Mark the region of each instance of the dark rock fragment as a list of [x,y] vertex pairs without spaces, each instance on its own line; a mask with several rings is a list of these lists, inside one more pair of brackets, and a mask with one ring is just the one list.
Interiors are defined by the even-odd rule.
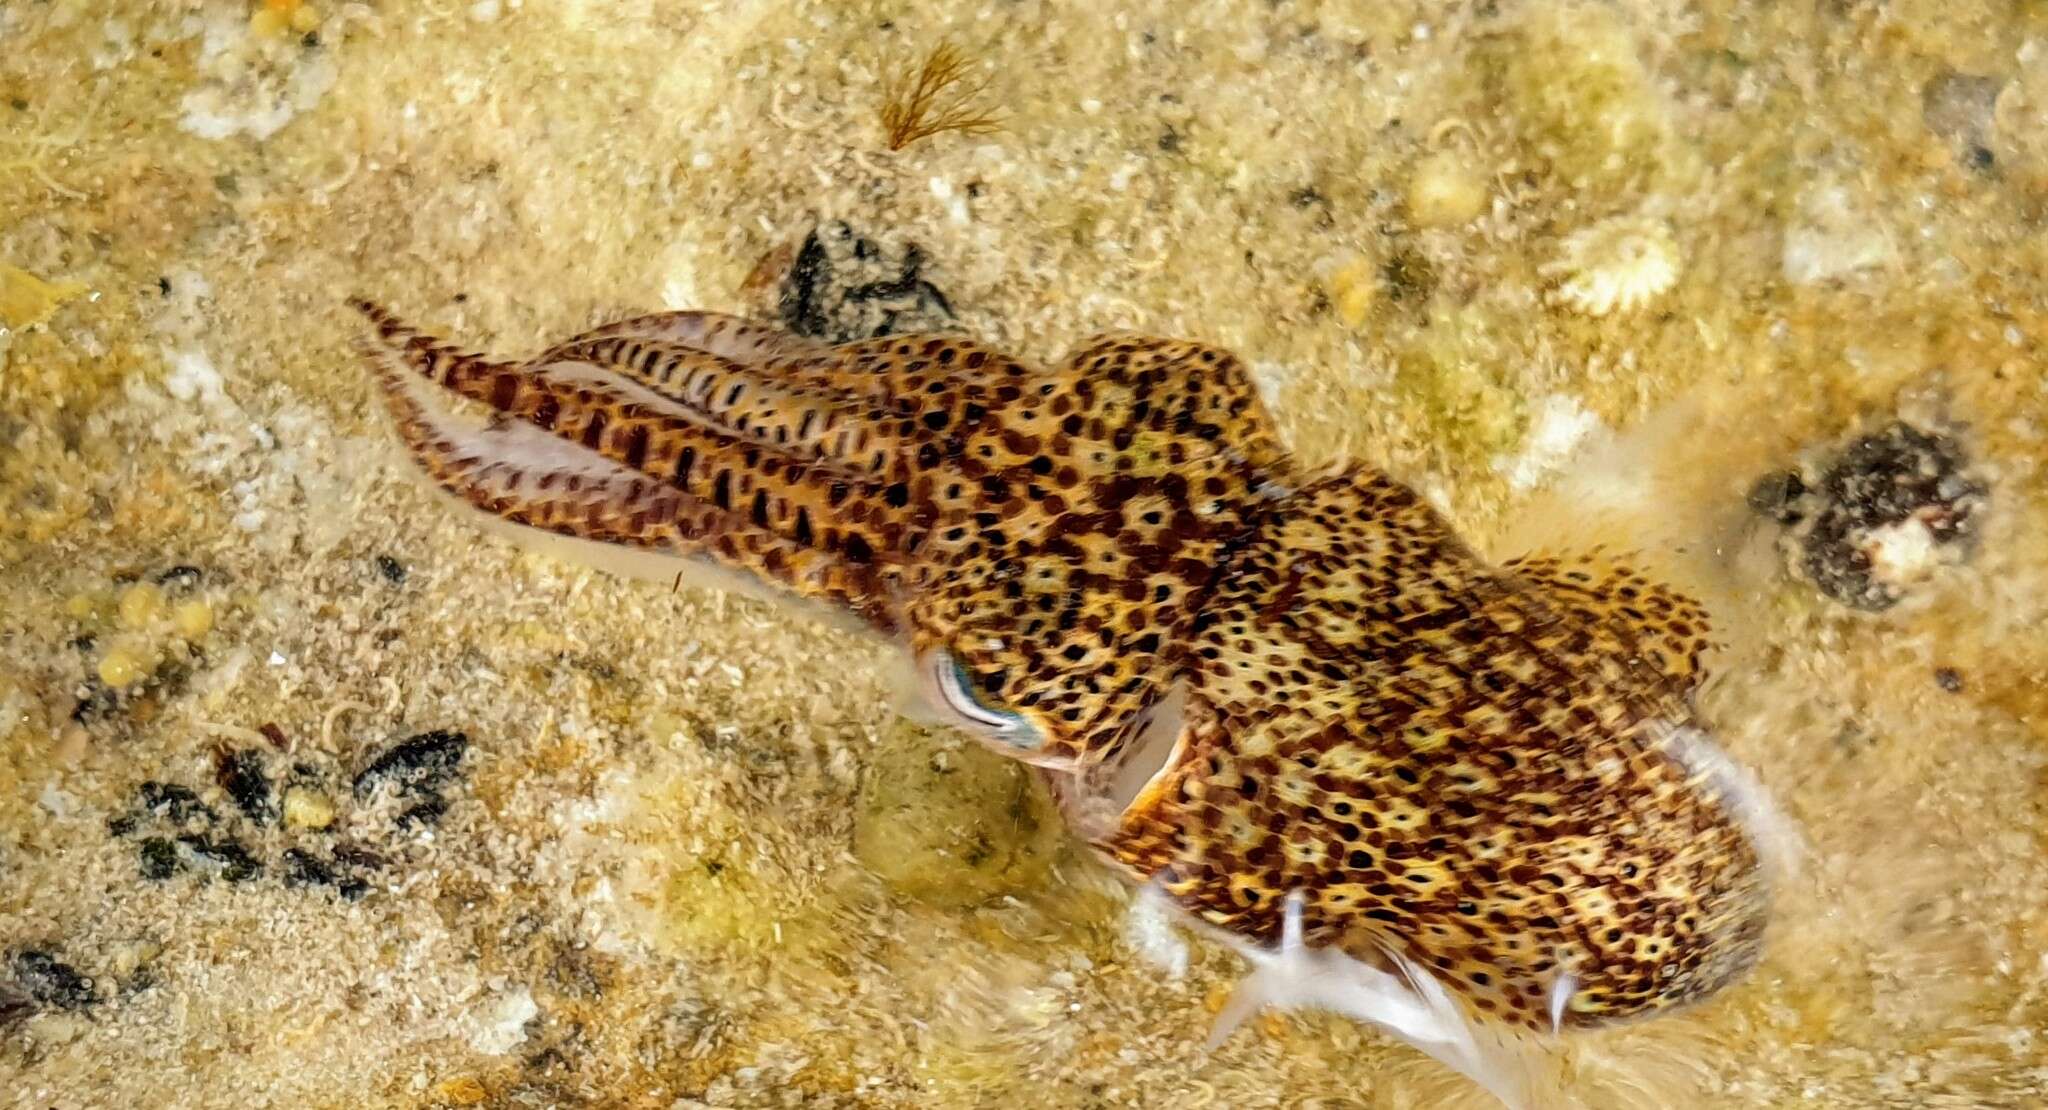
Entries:
[[120,703],[118,692],[106,686],[95,678],[84,683],[83,691],[70,714],[70,719],[76,724],[90,724],[107,716],[116,710]]
[[283,880],[287,886],[322,886],[331,888],[345,900],[357,901],[367,893],[368,884],[362,879],[339,872],[336,868],[301,849],[293,848],[285,850]]
[[198,865],[217,870],[221,877],[231,883],[239,883],[259,876],[263,870],[262,865],[240,844],[231,840],[216,841],[203,835],[179,836],[178,843]]
[[912,332],[944,330],[954,326],[955,316],[947,296],[925,276],[926,253],[915,243],[907,244],[896,259],[881,245],[839,221],[817,227],[808,234],[783,280],[777,307],[785,326],[798,334],[835,343]]
[[203,573],[198,567],[181,563],[155,575],[155,582],[164,588],[167,593],[174,595],[186,593],[199,585],[203,579]]
[[73,968],[43,951],[28,949],[15,952],[10,963],[14,979],[26,994],[42,1005],[73,1011],[83,1010],[97,1001],[93,980],[80,974]]
[[272,785],[266,776],[260,754],[252,750],[220,752],[216,758],[216,781],[248,818],[262,825],[276,820],[277,808]]
[[353,789],[357,799],[367,798],[383,783],[389,782],[398,793],[408,796],[431,795],[435,789],[455,777],[468,746],[467,736],[458,731],[437,729],[415,735],[389,749],[370,763],[354,780]]
[[1753,488],[1747,501],[1752,509],[1791,529],[1786,540],[1797,570],[1827,596],[1851,608],[1874,612],[1892,608],[1932,566],[1968,557],[1975,542],[1975,519],[1985,504],[1986,488],[1968,474],[1969,460],[1959,440],[1901,421],[1858,438],[1815,466],[1769,476]]
[[141,872],[145,878],[158,881],[168,879],[179,870],[181,864],[175,848],[166,837],[150,837],[143,840],[139,846],[139,860]]
[[151,780],[143,782],[138,789],[138,802],[149,814],[180,824],[198,818],[210,823],[218,820],[218,815],[190,789],[180,785]]

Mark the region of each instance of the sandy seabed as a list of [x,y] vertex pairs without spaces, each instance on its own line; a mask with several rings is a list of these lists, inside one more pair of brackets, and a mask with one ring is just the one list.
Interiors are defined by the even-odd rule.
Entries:
[[[1110,327],[1205,339],[1246,357],[1293,448],[1311,462],[1361,458],[1416,484],[1475,536],[1715,548],[1742,586],[1725,621],[1738,647],[1704,698],[1729,750],[1773,792],[1802,843],[1763,968],[1696,1010],[1571,1042],[1548,1065],[1545,1106],[2023,1106],[2048,1101],[2048,540],[2048,384],[2048,9],[1986,3],[1070,3],[578,2],[370,3],[0,0],[0,1103],[15,1106],[1482,1106],[1485,1096],[1406,1048],[1334,1018],[1270,1017],[1210,1054],[1201,1042],[1239,962],[1131,915],[1127,893],[1062,837],[1029,779],[952,735],[899,722],[882,668],[891,649],[732,597],[613,579],[480,537],[418,488],[381,425],[341,298],[364,292],[460,342],[512,354],[633,311],[692,306],[787,319],[834,334],[886,324],[954,327],[1043,361]],[[1843,604],[1746,501],[1760,480],[1797,468],[1816,481],[1849,441],[1904,420],[1959,444],[1976,498],[1967,543],[1937,544],[1903,524],[1870,541],[1903,600],[1876,612]],[[890,146],[880,118],[891,81],[943,41],[959,47],[997,127]],[[1623,437],[1655,511],[1626,524],[1580,523],[1542,499],[1610,434]],[[825,271],[791,277],[814,234]]]

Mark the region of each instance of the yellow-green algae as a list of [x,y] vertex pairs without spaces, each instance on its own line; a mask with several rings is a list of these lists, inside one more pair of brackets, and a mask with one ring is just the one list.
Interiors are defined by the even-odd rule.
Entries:
[[[1314,463],[1352,455],[1419,482],[1477,533],[1522,504],[1506,480],[1545,404],[1562,397],[1615,429],[1705,397],[1717,416],[1662,444],[1691,481],[1658,523],[1691,536],[1796,451],[1932,395],[1994,476],[1980,555],[1906,611],[1851,619],[1783,576],[1763,575],[1739,621],[1754,650],[1708,697],[1734,751],[1774,788],[1810,842],[1769,961],[1751,982],[1701,1010],[1577,1043],[1556,1066],[1564,1106],[2025,1105],[2048,1063],[2047,819],[2043,394],[2043,8],[1982,3],[1642,6],[1503,4],[1490,16],[1419,3],[952,5],[755,0],[711,8],[635,3],[307,4],[289,36],[240,3],[0,5],[0,263],[83,293],[4,341],[0,405],[0,948],[46,947],[123,992],[84,1021],[36,1019],[0,1033],[0,1088],[40,1104],[715,1105],[1477,1105],[1468,1087],[1365,1029],[1293,1017],[1204,1052],[1207,1012],[1235,962],[1204,944],[1179,983],[1124,943],[1115,884],[1070,852],[1030,891],[953,908],[893,890],[853,855],[862,785],[898,732],[876,648],[736,600],[612,581],[482,542],[402,477],[350,355],[340,296],[361,289],[473,344],[521,351],[606,316],[670,305],[772,313],[775,282],[747,279],[827,217],[920,241],[967,330],[1042,359],[1098,328],[1126,326],[1223,342],[1251,360],[1293,446]],[[144,778],[206,782],[214,745],[270,722],[309,755],[352,767],[395,735],[452,723],[473,735],[479,765],[431,842],[408,845],[387,886],[356,905],[264,884],[148,885],[105,825]],[[68,646],[91,621],[117,622],[116,578],[186,562],[206,567],[217,611],[188,692],[90,729],[69,720],[90,656]],[[1590,319],[1544,305],[1540,269],[1573,229],[1636,211],[1671,221],[1687,268],[1650,311]],[[987,59],[1006,130],[881,149],[878,68],[947,39]],[[1782,246],[1816,187],[1837,187],[1897,249],[1884,264],[1814,283],[1788,277]],[[1955,72],[2001,80],[1985,173],[1922,123],[1922,88]],[[1407,185],[1421,160],[1449,148],[1483,169],[1489,206],[1468,222],[1411,219]],[[218,140],[180,127],[193,106],[289,116]],[[513,1030],[485,1027],[524,991],[536,1017]],[[377,576],[378,554],[411,569],[401,586]]]

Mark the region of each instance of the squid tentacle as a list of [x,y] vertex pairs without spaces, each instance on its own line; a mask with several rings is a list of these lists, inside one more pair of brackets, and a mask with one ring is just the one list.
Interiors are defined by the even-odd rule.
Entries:
[[[412,329],[378,306],[360,300],[354,305],[376,324],[375,337],[363,344],[404,439],[438,486],[492,515],[564,536],[706,559],[797,593],[855,611],[870,624],[890,629],[898,619],[908,520],[856,519],[839,510],[848,499],[885,499],[882,484],[723,433],[638,383],[591,363],[513,364],[470,355]],[[496,422],[482,429],[464,423],[423,385],[429,381],[491,408]]]

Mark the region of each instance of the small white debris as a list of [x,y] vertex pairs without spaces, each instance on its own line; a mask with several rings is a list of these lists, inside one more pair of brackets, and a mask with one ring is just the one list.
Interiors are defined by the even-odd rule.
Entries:
[[471,1015],[473,1026],[468,1043],[475,1051],[487,1055],[505,1055],[527,1039],[525,1025],[540,1013],[530,991],[522,986],[498,997],[492,1004]]
[[473,22],[482,24],[496,21],[502,15],[502,5],[500,0],[478,0],[468,8],[468,18]]
[[75,811],[75,800],[53,783],[46,783],[37,800],[46,811],[59,818],[69,817]]
[[1809,190],[1799,201],[1797,222],[1785,231],[1781,262],[1785,279],[1798,284],[1813,284],[1846,277],[1885,264],[1893,257],[1892,243],[1872,214],[1856,210],[1846,189],[1838,185]]
[[274,667],[281,667],[287,665],[288,659],[279,652],[272,651],[267,660],[267,665]]
[[190,347],[164,353],[171,368],[164,381],[165,388],[174,398],[182,402],[201,400],[211,403],[222,399],[222,378],[208,354],[200,348]]
[[1872,577],[1895,587],[1907,586],[1925,580],[1943,561],[1936,536],[1921,518],[1910,517],[1905,520],[1871,529],[1861,547],[1870,562]]
[[1190,956],[1186,942],[1173,927],[1171,908],[1167,897],[1157,886],[1147,885],[1132,899],[1124,920],[1124,940],[1147,965],[1178,982],[1186,975]]

